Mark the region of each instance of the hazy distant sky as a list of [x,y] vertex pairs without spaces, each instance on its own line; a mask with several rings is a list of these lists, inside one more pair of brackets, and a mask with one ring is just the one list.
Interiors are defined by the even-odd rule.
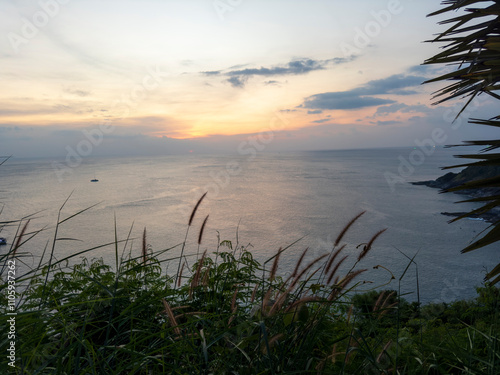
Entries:
[[[444,28],[437,25],[439,17],[426,18],[427,14],[441,7],[438,0],[357,0],[351,1],[311,0],[0,0],[0,154],[20,156],[64,156],[71,150],[90,155],[128,153],[132,155],[186,152],[241,152],[248,144],[260,151],[351,148],[412,145],[431,136],[433,128],[440,127],[446,132],[446,144],[483,136],[486,130],[450,122],[457,110],[450,104],[431,107],[431,93],[443,85],[420,85],[444,67],[427,68],[419,65],[438,51],[440,46],[422,42]],[[487,117],[495,114],[491,101],[482,101],[473,110],[472,117]]]

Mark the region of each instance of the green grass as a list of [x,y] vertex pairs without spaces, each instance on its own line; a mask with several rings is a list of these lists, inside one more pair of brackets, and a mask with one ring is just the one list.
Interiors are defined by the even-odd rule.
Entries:
[[[7,319],[0,322],[1,373],[32,374],[390,374],[500,374],[499,289],[490,287],[479,288],[477,299],[449,304],[429,304],[408,303],[393,291],[373,291],[359,296],[349,292],[365,271],[357,268],[358,261],[367,254],[382,231],[377,232],[359,252],[348,274],[340,274],[338,266],[345,261],[346,245],[341,245],[344,234],[361,215],[356,216],[340,233],[331,252],[307,263],[300,256],[294,270],[285,277],[277,272],[280,256],[290,248],[281,249],[261,265],[247,248],[226,240],[210,252],[199,253],[203,233],[199,230],[196,245],[190,246],[188,233],[200,199],[191,216],[180,256],[171,256],[173,248],[154,252],[147,243],[145,230],[141,249],[131,248],[128,240],[114,242],[116,260],[112,267],[98,258],[83,258],[80,263],[69,265],[95,249],[88,249],[67,259],[55,260],[54,249],[64,243],[57,237],[57,227],[68,219],[58,219],[53,244],[48,247],[38,266],[16,277],[16,367],[10,367],[5,357],[9,347]],[[20,223],[16,242],[0,259],[0,313],[7,318],[9,288],[7,277],[12,260],[21,265],[31,237],[37,234]],[[167,274],[167,269],[178,269],[174,274]]]

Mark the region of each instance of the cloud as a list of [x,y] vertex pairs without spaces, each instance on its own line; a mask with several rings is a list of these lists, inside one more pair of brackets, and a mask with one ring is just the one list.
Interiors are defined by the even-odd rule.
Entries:
[[331,92],[314,95],[307,98],[306,99],[303,105],[306,108],[325,110],[348,110],[394,103],[395,101],[387,99],[383,99],[367,96],[360,96],[347,90],[346,92]]
[[234,65],[230,67],[229,66],[229,70],[241,69],[249,65],[247,64],[236,64],[238,65]]
[[[299,75],[303,75],[314,71],[323,70],[330,66],[346,63],[352,61],[356,58],[352,56],[351,57],[341,58],[335,58],[323,60],[318,60],[307,58],[290,60],[288,63],[266,67],[252,68],[248,68],[240,69],[248,65],[235,66],[226,71],[219,70],[209,71],[202,71],[200,73],[206,76],[218,76],[222,75],[230,77],[226,81],[228,82],[234,87],[240,88],[244,86],[248,79],[257,76],[272,77],[276,76]],[[277,83],[277,81],[267,81],[266,84],[273,83]]]
[[221,73],[220,69],[219,71],[204,71],[200,73],[207,76],[213,76],[220,75]]
[[438,66],[432,65],[415,65],[417,66],[410,67],[408,70],[409,73],[421,74],[432,77],[436,75],[436,71],[437,72],[443,68]]
[[422,76],[398,74],[382,79],[370,81],[364,85],[351,91],[362,93],[366,95],[395,94],[393,95],[410,95],[416,93],[414,90],[403,90],[409,87],[413,87],[420,86],[427,78]]
[[235,76],[228,79],[226,81],[230,83],[233,87],[238,88],[243,88],[245,84],[247,79],[244,77],[239,77]]
[[400,111],[405,109],[410,106],[403,103],[398,103],[386,106],[382,106],[376,109],[375,115],[382,115],[399,112]]
[[375,106],[387,105],[397,103],[394,100],[375,97],[377,95],[411,95],[416,93],[416,91],[407,89],[413,87],[418,86],[425,80],[424,76],[398,74],[382,79],[369,81],[365,84],[349,91],[333,92],[329,92],[313,95],[306,98],[300,107],[317,110],[349,110]]
[[381,126],[393,125],[397,125],[401,123],[397,121],[393,121],[389,120],[390,121],[378,121],[377,120],[376,125]]
[[88,91],[81,90],[77,89],[69,88],[65,88],[62,90],[66,93],[77,96],[81,97],[85,97],[90,95],[91,93]]
[[306,113],[309,114],[320,114],[324,112],[321,110],[310,110]]
[[312,71],[325,69],[325,67],[330,60],[323,60],[303,59],[301,60],[294,60],[289,62],[285,65],[281,66],[254,68],[248,68],[240,70],[236,70],[228,72],[227,75],[234,76],[246,76],[248,77],[257,75],[260,76],[294,75],[306,74]]
[[281,82],[274,80],[268,80],[270,81],[265,81],[264,84],[267,85],[278,86],[282,83]]
[[[105,134],[98,144],[93,144],[90,154],[85,156],[144,155],[162,155],[176,153],[186,153],[191,149],[195,149],[201,152],[215,152],[208,145],[199,140],[179,140],[170,138],[170,134],[174,134],[179,130],[185,130],[184,126],[171,120],[153,116],[123,119],[126,122],[115,123],[112,131]],[[89,141],[88,134],[97,128],[88,124],[72,124],[72,128],[64,124],[50,124],[42,126],[0,124],[0,149],[3,153],[17,157],[67,157],[69,146],[77,152],[79,145]],[[161,136],[168,132],[168,136]]]
[[[444,120],[454,107],[448,106],[432,107],[421,117],[415,116],[407,120],[402,119],[398,125],[387,121],[367,123],[365,118],[359,123],[336,123],[333,118],[331,122],[317,123],[305,123],[299,128],[273,131],[273,142],[266,144],[266,151],[291,151],[320,149],[363,148],[405,146],[414,146],[414,141],[430,138],[435,128],[442,128],[447,136],[446,144],[457,144],[466,139],[493,139],[497,130],[489,127],[468,126],[465,118],[454,124],[450,120]],[[238,134],[229,136],[213,135],[197,139],[178,140],[169,137],[176,137],[176,132],[186,129],[186,124],[179,123],[174,119],[150,116],[124,119],[124,123],[120,122],[112,133],[106,135],[100,145],[93,148],[91,156],[138,155],[186,154],[190,150],[201,153],[234,153],[242,142],[247,142],[259,133]],[[51,126],[18,126],[6,122],[0,123],[0,149],[4,155],[13,155],[17,157],[60,157],[63,162],[67,154],[66,146],[71,146],[75,151],[80,141],[87,139],[82,131],[91,129],[90,124],[72,124],[73,128],[68,128],[67,124],[55,124]],[[492,98],[481,106],[480,111],[487,115],[497,113],[498,103]],[[457,106],[457,112],[462,107]]]
[[319,124],[330,121],[330,119],[326,118],[324,119],[323,119],[312,121],[313,123],[317,123]]
[[48,108],[29,108],[31,109],[23,108],[6,108],[0,107],[0,117],[9,116],[22,116],[31,115],[46,114],[54,112],[52,111]]
[[423,113],[428,114],[432,109],[427,106],[422,104],[414,105],[409,105],[402,103],[397,103],[390,105],[386,106],[382,106],[378,108],[372,118],[379,116],[383,116],[389,114],[398,113]]

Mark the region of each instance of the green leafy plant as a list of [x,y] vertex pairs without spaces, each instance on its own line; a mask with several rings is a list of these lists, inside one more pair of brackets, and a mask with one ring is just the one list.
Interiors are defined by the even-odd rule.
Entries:
[[[478,298],[473,301],[461,301],[448,305],[426,305],[421,310],[418,303],[408,303],[393,291],[371,291],[363,295],[352,294],[352,288],[366,270],[357,268],[383,231],[379,231],[363,245],[353,246],[343,242],[344,236],[364,213],[353,218],[338,235],[330,252],[309,258],[307,249],[300,254],[293,269],[283,273],[279,261],[297,242],[280,249],[261,264],[256,260],[249,248],[228,240],[221,241],[213,251],[200,252],[204,226],[200,229],[193,249],[188,234],[182,244],[156,252],[148,243],[146,229],[143,233],[140,249],[132,248],[130,239],[119,240],[116,233],[114,243],[86,249],[70,257],[57,259],[55,255],[64,242],[56,234],[46,260],[42,256],[37,266],[17,275],[16,326],[16,360],[14,368],[4,361],[0,362],[0,373],[33,374],[285,374],[423,374],[453,373],[462,374],[496,374],[500,366],[498,350],[500,331],[498,322],[499,290],[490,286],[478,289]],[[22,224],[11,249],[1,256],[0,313],[6,317],[9,289],[4,276],[10,260],[21,261],[28,253],[30,232]],[[114,250],[116,258],[113,265],[106,264],[102,259],[83,257],[103,248]],[[63,204],[54,232],[59,233],[59,226],[71,222],[63,217]],[[9,343],[6,336],[1,336],[0,350],[6,353]],[[6,333],[9,323],[2,318],[0,330]],[[339,272],[353,257],[347,272]],[[180,269],[174,274],[168,274],[168,268]],[[188,268],[187,259],[196,259]],[[83,214],[85,209],[67,217]]]

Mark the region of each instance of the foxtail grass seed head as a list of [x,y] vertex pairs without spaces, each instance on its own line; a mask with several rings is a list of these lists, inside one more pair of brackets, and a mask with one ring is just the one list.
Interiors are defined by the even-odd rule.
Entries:
[[345,244],[339,248],[330,259],[325,269],[325,274],[329,274],[328,273],[332,265],[336,258],[339,254],[339,253],[343,251],[343,250],[346,246]]
[[361,274],[367,271],[367,269],[361,269],[349,273],[344,279],[341,284],[341,289],[344,290],[351,281]]
[[278,266],[279,262],[279,259],[281,254],[282,248],[280,247],[276,255],[275,256],[271,270],[269,277],[269,280],[274,280]]
[[349,283],[355,278],[361,274],[367,271],[367,269],[360,269],[362,270],[358,270],[348,273],[340,282],[337,282],[337,278],[332,288],[332,291],[328,297],[328,301],[332,301],[336,299],[342,291],[344,291]]
[[252,293],[250,302],[253,303],[255,299],[256,293],[260,284],[258,283],[257,282],[254,288]]
[[165,309],[165,311],[170,321],[170,323],[173,328],[176,335],[180,335],[182,333],[181,332],[173,312],[169,304],[168,303],[165,299],[162,299],[163,304]]
[[201,203],[207,194],[209,192],[205,192],[198,201],[193,209],[192,214],[191,212],[190,218],[188,224],[188,226],[191,226],[196,212]]
[[392,340],[389,340],[383,348],[382,350],[379,354],[376,359],[376,363],[380,363],[385,353],[386,355],[387,353],[387,351],[391,344],[392,344]]
[[351,359],[353,358],[353,355],[356,351],[359,345],[358,341],[357,341],[353,335],[351,335],[349,340],[348,347],[347,347],[345,359],[346,363],[351,363]]
[[362,260],[367,254],[370,250],[375,240],[383,233],[387,230],[387,228],[382,230],[381,230],[374,235],[367,244],[367,245],[364,246],[363,251],[359,254],[358,258],[358,262]]
[[372,311],[374,312],[378,311],[381,307],[382,299],[383,299],[385,295],[385,291],[384,291],[380,293],[373,307]]
[[339,354],[343,354],[337,352],[337,344],[336,342],[333,346],[331,355],[330,356],[332,364],[335,364],[336,360],[336,358]]
[[306,266],[295,278],[292,282],[290,288],[293,288],[299,281],[302,276],[315,264],[321,260],[328,256],[328,254],[323,254],[315,259]]
[[14,257],[18,249],[21,245],[22,241],[23,238],[26,233],[29,223],[30,223],[30,219],[29,218],[23,227],[15,243],[15,245],[12,253],[12,257]]
[[191,296],[193,289],[197,287],[199,284],[200,277],[201,273],[201,270],[203,266],[204,260],[206,256],[207,252],[207,250],[205,250],[200,260],[199,260],[197,268],[194,276],[191,283],[190,292],[190,296]]
[[276,343],[279,340],[283,337],[284,337],[284,334],[280,333],[272,337],[269,341],[269,347],[272,348]]
[[288,306],[285,310],[285,312],[288,312],[292,310],[296,307],[310,302],[316,302],[321,300],[321,298],[316,296],[317,297],[311,296],[306,296],[294,302]]
[[207,286],[208,285],[211,269],[212,266],[210,264],[207,269],[204,272],[202,280],[202,284],[203,286]]
[[306,248],[303,252],[296,265],[294,270],[292,274],[292,277],[295,277],[297,274],[301,264],[305,256],[309,249],[310,248]]
[[209,217],[209,215],[207,215],[204,220],[199,233],[198,241],[198,245],[200,245],[202,241],[204,231],[207,221]]
[[147,239],[146,235],[147,235],[146,231],[146,227],[145,227],[143,232],[142,243],[142,259],[144,264],[146,263],[147,257]]
[[348,325],[349,324],[351,320],[353,314],[353,310],[354,306],[355,305],[351,304],[350,305],[348,312],[346,321]]
[[[394,307],[397,305],[397,302],[390,304],[389,303],[390,298],[394,296],[395,292],[394,291],[385,296],[385,292],[382,292],[376,302],[372,311],[378,313],[378,317],[376,318],[380,319],[386,314]],[[381,300],[385,297],[383,301]]]
[[[272,292],[273,292],[271,288],[269,288],[264,297],[262,303],[262,314],[266,310],[270,303],[271,299]],[[271,303],[274,304],[274,301]]]
[[334,244],[334,247],[336,247],[340,242],[350,228],[366,211],[363,211],[360,213],[349,222],[343,229],[338,236]]
[[274,313],[280,310],[289,294],[290,290],[287,290],[276,299],[272,305],[270,310],[269,311],[269,316],[275,315],[274,314]]
[[236,316],[237,306],[233,311],[232,309],[232,313],[228,321],[228,328],[230,328],[232,323],[234,320]]
[[341,265],[348,257],[348,255],[346,255],[340,260],[332,270],[327,280],[327,284],[331,284],[330,283]]
[[240,288],[236,288],[236,289],[233,295],[231,303],[231,311],[234,312],[237,307],[236,300],[237,302],[237,297],[239,289]]

